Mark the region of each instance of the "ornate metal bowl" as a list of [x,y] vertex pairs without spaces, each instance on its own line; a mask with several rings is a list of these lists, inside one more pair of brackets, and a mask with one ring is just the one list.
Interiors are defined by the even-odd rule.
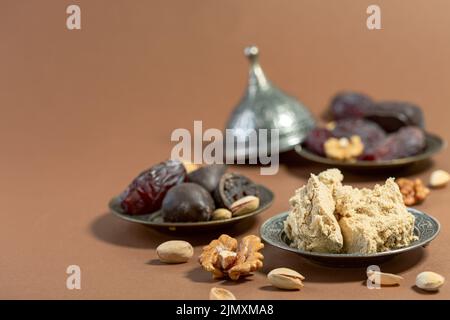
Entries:
[[290,241],[284,232],[284,221],[289,213],[285,212],[277,215],[264,222],[260,229],[260,233],[263,240],[268,243],[283,250],[294,252],[316,263],[333,266],[349,267],[360,266],[367,266],[381,263],[393,257],[408,251],[416,249],[420,247],[424,247],[430,243],[437,235],[440,229],[440,224],[436,219],[418,210],[408,207],[408,211],[415,216],[415,221],[414,234],[419,238],[406,247],[388,251],[365,255],[363,254],[345,254],[323,253],[304,251],[290,246]]
[[420,153],[416,155],[408,157],[390,160],[378,161],[360,161],[348,162],[336,160],[321,156],[313,153],[300,145],[300,144],[295,147],[295,151],[301,156],[311,161],[333,167],[352,169],[386,169],[403,167],[429,158],[444,148],[446,144],[439,136],[425,132],[426,145],[425,149]]
[[260,201],[260,205],[258,209],[247,214],[224,220],[205,221],[197,222],[164,222],[162,216],[161,211],[157,211],[152,213],[141,215],[129,215],[124,212],[120,205],[120,200],[116,197],[112,198],[109,203],[109,207],[112,213],[121,219],[165,231],[189,231],[197,232],[203,230],[210,230],[223,227],[226,227],[242,221],[258,214],[268,209],[273,202],[274,196],[273,192],[267,188],[261,185],[258,185]]

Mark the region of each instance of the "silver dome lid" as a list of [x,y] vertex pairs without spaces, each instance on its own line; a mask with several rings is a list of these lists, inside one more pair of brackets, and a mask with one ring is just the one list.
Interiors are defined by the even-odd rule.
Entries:
[[[248,57],[250,64],[248,84],[246,91],[240,102],[236,107],[229,118],[226,128],[232,130],[234,136],[239,138],[248,140],[247,133],[261,129],[279,129],[279,152],[287,151],[292,149],[304,140],[307,134],[315,125],[315,121],[311,113],[304,105],[294,98],[284,93],[270,82],[265,75],[258,61],[259,51],[256,46],[250,46],[245,49],[245,55]],[[262,147],[258,141],[258,149]]]

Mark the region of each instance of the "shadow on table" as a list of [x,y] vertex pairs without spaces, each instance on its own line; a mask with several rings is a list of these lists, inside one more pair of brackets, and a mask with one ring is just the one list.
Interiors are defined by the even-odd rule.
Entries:
[[435,295],[439,293],[439,290],[433,291],[429,291],[423,290],[416,286],[416,285],[412,285],[414,286],[411,286],[411,289],[415,291],[417,293],[424,295]]
[[127,247],[142,248],[155,248],[162,242],[175,239],[188,241],[194,246],[200,246],[208,244],[213,239],[218,238],[221,234],[226,233],[231,236],[235,237],[244,234],[255,226],[257,221],[257,217],[253,217],[245,220],[225,229],[215,229],[210,231],[194,232],[175,232],[167,230],[166,232],[160,231],[141,225],[121,220],[109,212],[107,212],[95,218],[90,227],[90,231],[97,239],[114,245]]
[[247,282],[252,281],[252,277],[251,276],[247,277],[242,277],[236,281],[225,279],[213,279],[211,273],[204,270],[201,266],[197,266],[186,273],[186,277],[192,281],[194,282],[209,283],[216,283],[221,285],[222,286],[232,286],[239,285],[239,284]]
[[[367,278],[366,273],[366,269],[369,265],[362,267],[354,267],[350,268],[327,266],[316,264],[305,259],[294,253],[286,252],[281,253],[277,248],[267,245],[263,252],[265,256],[263,269],[260,271],[266,274],[275,268],[284,267],[296,270],[307,277],[306,281],[322,283],[329,282],[342,282],[361,281]],[[420,248],[415,250],[402,254],[392,259],[380,264],[381,271],[390,273],[399,274],[406,271],[427,257],[426,249]]]

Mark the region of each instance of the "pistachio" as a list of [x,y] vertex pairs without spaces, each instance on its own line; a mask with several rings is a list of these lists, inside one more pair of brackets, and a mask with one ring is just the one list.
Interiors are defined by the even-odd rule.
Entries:
[[238,216],[249,213],[255,210],[259,207],[259,198],[254,196],[247,196],[238,200],[232,204],[230,208],[233,216]]
[[443,187],[448,184],[448,183],[450,180],[450,174],[447,172],[443,170],[437,170],[433,172],[432,173],[430,177],[429,186],[434,188],[438,188]]
[[210,290],[209,299],[212,300],[236,300],[236,298],[233,293],[228,290],[222,288],[214,287]]
[[159,258],[161,262],[168,263],[180,263],[187,262],[193,255],[193,248],[191,244],[185,241],[177,240],[172,240],[163,243],[158,246],[156,250]]
[[426,271],[421,273],[416,277],[416,286],[421,289],[428,291],[436,291],[444,284],[445,280],[445,278],[439,274],[430,271]]
[[274,286],[280,289],[291,290],[296,290],[300,289],[304,286],[302,281],[306,278],[299,273],[291,269],[285,268],[279,268],[271,270],[267,276],[269,282]]
[[384,286],[392,286],[399,285],[400,283],[404,278],[398,275],[397,275],[390,273],[385,273],[378,271],[371,270],[367,272],[367,276],[369,280],[373,283],[378,284]]
[[229,219],[232,217],[232,213],[228,209],[222,208],[218,208],[220,209],[216,209],[212,214],[212,220],[222,220]]

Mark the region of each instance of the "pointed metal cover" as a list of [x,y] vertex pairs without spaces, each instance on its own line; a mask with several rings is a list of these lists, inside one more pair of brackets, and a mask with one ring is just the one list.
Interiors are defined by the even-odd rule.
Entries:
[[[250,46],[245,49],[245,54],[248,58],[250,63],[248,86],[245,94],[234,110],[227,124],[227,129],[232,129],[234,136],[247,139],[246,135],[250,132],[261,129],[279,129],[279,152],[291,150],[296,145],[302,142],[310,130],[315,126],[315,121],[311,113],[304,105],[294,98],[284,93],[270,82],[266,77],[258,61],[259,51],[256,46]],[[258,149],[264,147],[258,144]]]

